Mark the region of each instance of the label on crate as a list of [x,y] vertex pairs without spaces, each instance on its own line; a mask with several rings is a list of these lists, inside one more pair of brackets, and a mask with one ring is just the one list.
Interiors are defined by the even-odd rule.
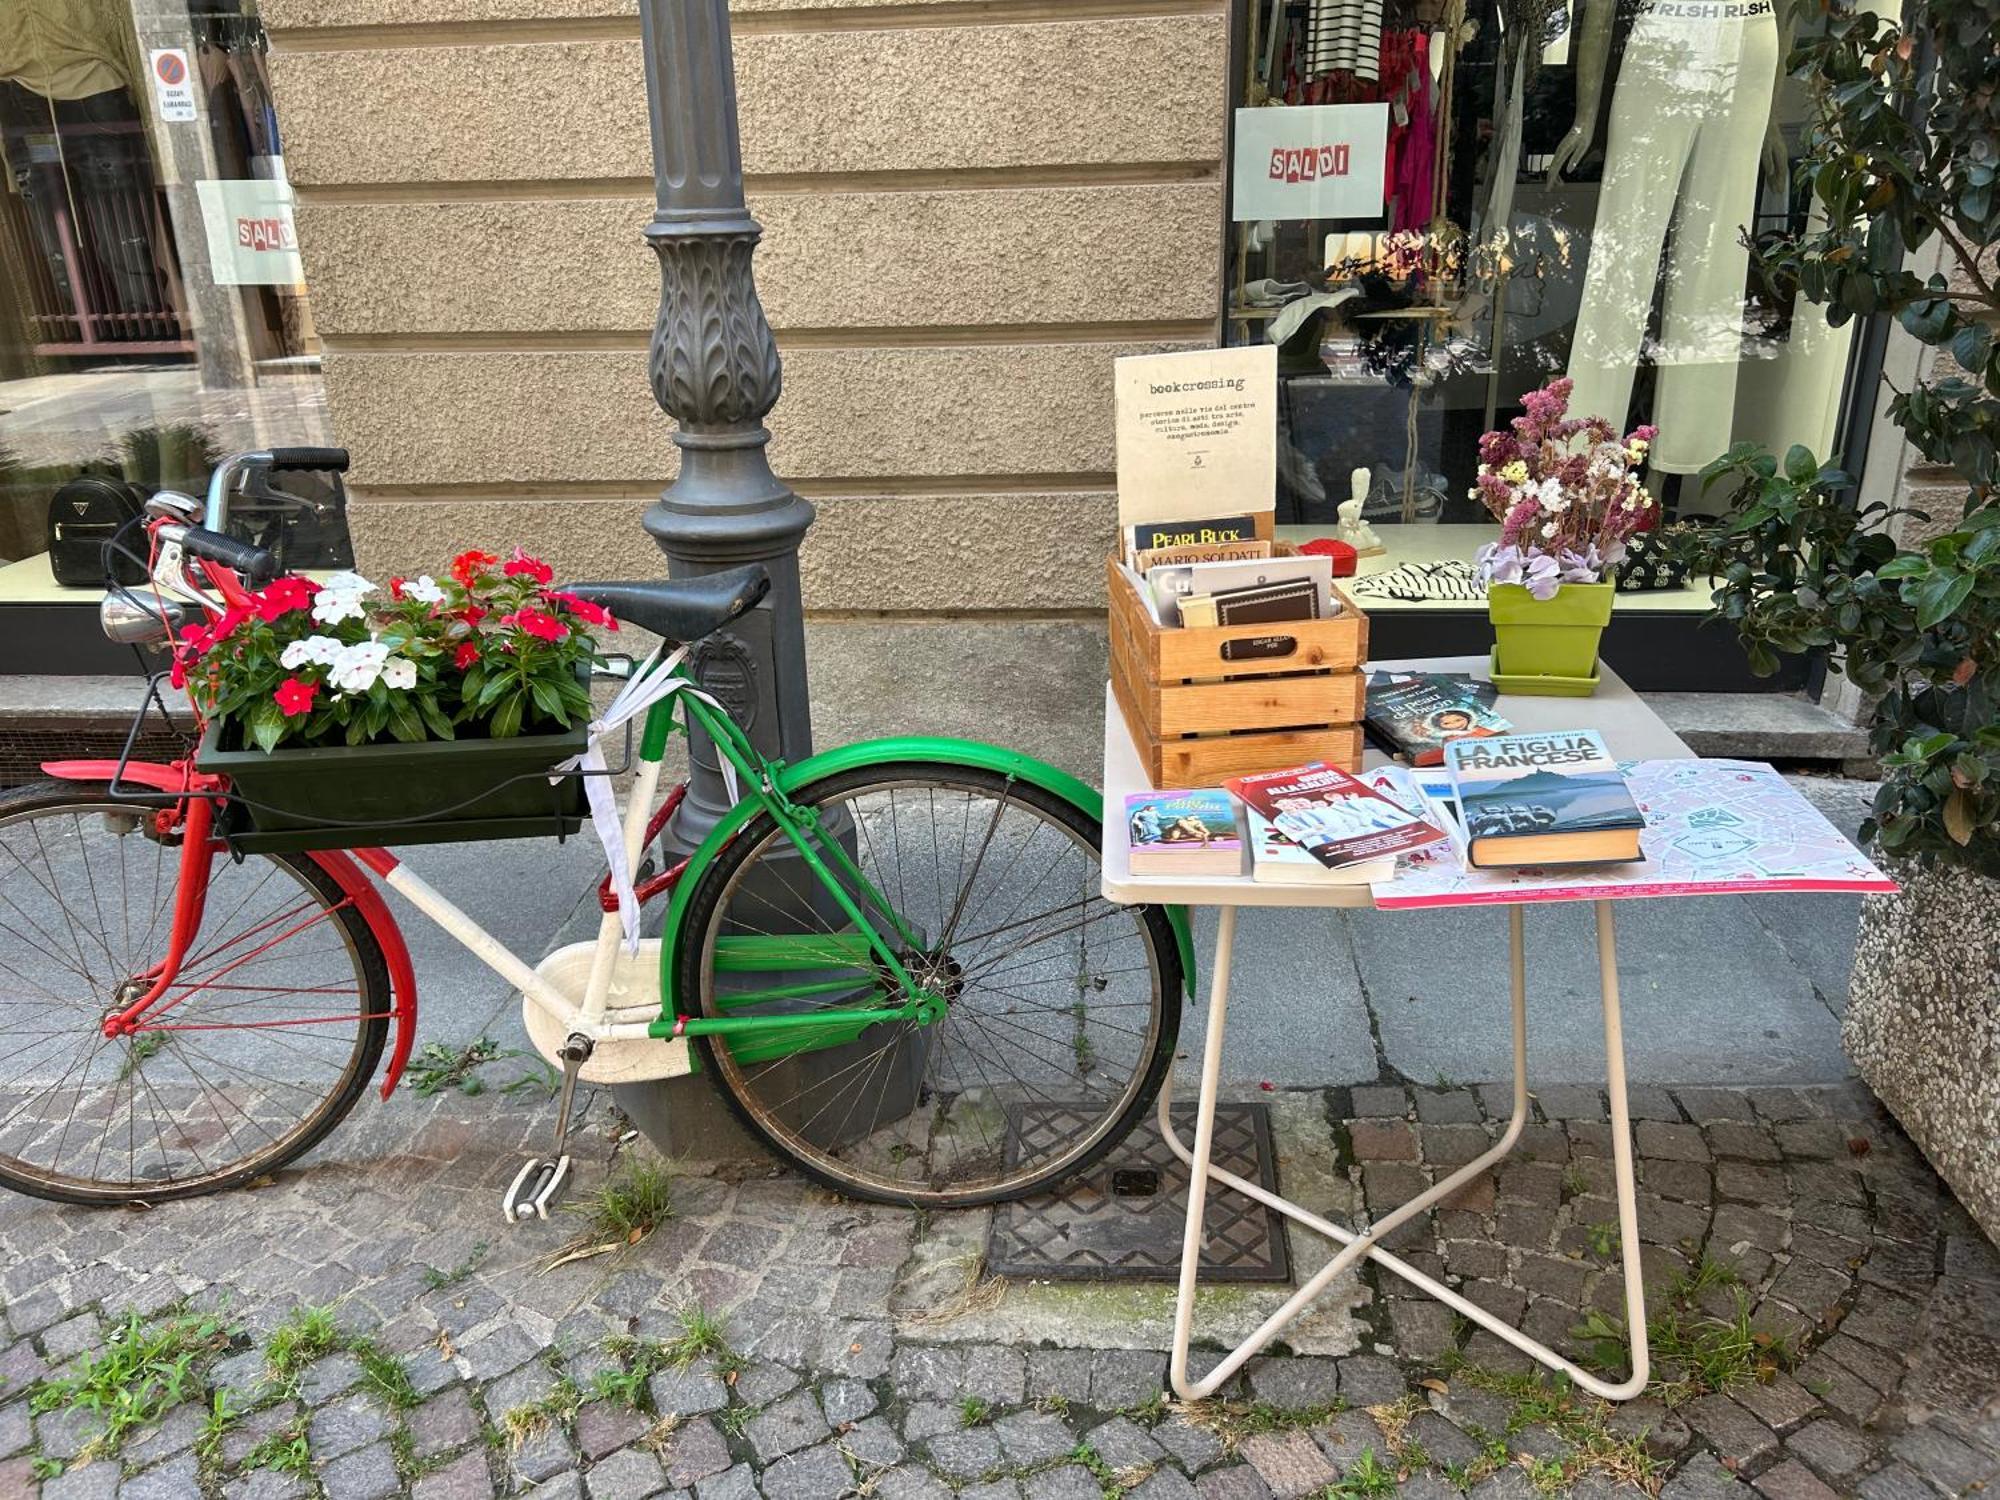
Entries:
[[1294,655],[1298,648],[1297,638],[1289,635],[1271,635],[1224,642],[1219,653],[1224,661],[1240,661],[1276,659]]

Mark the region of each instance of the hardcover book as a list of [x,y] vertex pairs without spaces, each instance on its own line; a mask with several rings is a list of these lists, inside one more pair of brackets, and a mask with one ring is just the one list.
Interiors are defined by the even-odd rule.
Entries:
[[1329,870],[1384,859],[1446,840],[1444,831],[1343,771],[1318,761],[1291,770],[1261,773],[1225,780],[1226,787]]
[[1258,541],[1255,519],[1249,515],[1212,519],[1137,523],[1131,528],[1133,553],[1165,548],[1210,547],[1226,543]]
[[1458,738],[1501,736],[1514,726],[1490,707],[1495,691],[1490,683],[1478,683],[1463,675],[1431,674],[1400,676],[1372,673],[1366,689],[1366,719],[1368,726],[1415,767],[1442,765],[1445,745]]
[[1234,805],[1228,794],[1218,788],[1148,792],[1127,795],[1125,807],[1130,849],[1129,864],[1134,875],[1241,874],[1244,847]]
[[1463,821],[1468,863],[1477,867],[1619,862],[1640,859],[1640,836],[1645,821],[1619,769],[1597,731],[1575,730],[1454,740],[1445,747],[1445,761]]

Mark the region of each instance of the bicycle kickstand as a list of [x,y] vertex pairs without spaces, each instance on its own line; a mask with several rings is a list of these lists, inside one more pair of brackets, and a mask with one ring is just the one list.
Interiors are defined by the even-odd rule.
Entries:
[[532,1217],[547,1221],[548,1207],[565,1185],[571,1169],[571,1158],[564,1149],[578,1072],[594,1051],[593,1040],[575,1032],[568,1037],[561,1053],[563,1071],[553,1150],[549,1157],[529,1157],[512,1181],[502,1202],[503,1217],[510,1223],[520,1223]]

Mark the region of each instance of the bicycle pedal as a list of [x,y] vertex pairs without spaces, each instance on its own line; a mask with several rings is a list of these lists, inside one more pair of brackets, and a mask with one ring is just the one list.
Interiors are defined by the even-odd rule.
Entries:
[[547,1221],[549,1207],[566,1184],[571,1169],[571,1158],[566,1153],[556,1158],[529,1158],[512,1181],[503,1201],[503,1216],[509,1224],[523,1222],[532,1217]]

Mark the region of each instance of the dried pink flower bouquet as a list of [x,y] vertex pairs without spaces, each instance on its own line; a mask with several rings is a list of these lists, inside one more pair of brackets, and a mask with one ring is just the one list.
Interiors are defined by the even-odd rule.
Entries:
[[1621,440],[1604,419],[1567,417],[1572,381],[1565,376],[1523,397],[1524,414],[1512,420],[1509,431],[1488,431],[1480,441],[1476,483],[1470,494],[1483,502],[1502,527],[1499,540],[1480,549],[1475,559],[1484,582],[1525,585],[1537,599],[1550,599],[1564,582],[1600,583],[1622,556],[1628,537],[1649,525],[1657,506],[1636,476],[1657,429],[1643,424]]

